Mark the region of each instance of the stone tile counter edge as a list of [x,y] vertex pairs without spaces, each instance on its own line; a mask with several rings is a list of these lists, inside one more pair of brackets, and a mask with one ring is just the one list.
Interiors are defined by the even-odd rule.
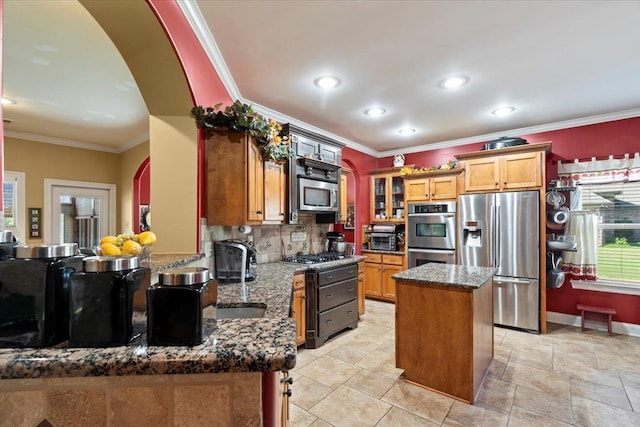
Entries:
[[481,287],[490,280],[497,270],[495,268],[479,267],[473,267],[458,265],[433,263],[430,263],[409,269],[391,276],[394,279],[406,282],[420,283],[425,284],[464,288],[469,289],[476,289]]
[[[145,333],[127,346],[104,348],[70,348],[64,343],[48,348],[12,348],[0,349],[0,379],[11,379],[146,375],[219,373],[226,372],[258,372],[287,370],[295,367],[297,350],[296,341],[296,323],[289,315],[292,292],[293,274],[319,265],[303,265],[278,262],[258,265],[257,281],[247,282],[244,288],[239,284],[218,284],[218,307],[250,305],[266,306],[265,318],[252,319],[217,319],[217,327],[207,323],[203,327],[206,339],[201,345],[190,347],[161,347],[147,346]],[[357,262],[365,258],[357,256],[352,258],[322,264],[322,266],[345,265]],[[189,262],[177,262],[176,268]],[[167,268],[166,264],[159,268]]]

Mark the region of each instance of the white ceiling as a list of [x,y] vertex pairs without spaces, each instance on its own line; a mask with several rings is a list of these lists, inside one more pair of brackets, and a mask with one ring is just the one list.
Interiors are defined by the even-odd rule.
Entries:
[[[324,132],[360,150],[376,155],[415,151],[629,117],[640,116],[640,55],[636,54],[640,32],[640,1],[244,1],[180,0],[181,4],[213,61],[232,97],[255,105],[258,112]],[[6,133],[37,135],[51,142],[81,143],[118,151],[144,140],[148,132],[148,112],[122,59],[96,23],[76,1],[4,1],[4,95],[15,99],[19,104],[4,107]],[[461,74],[469,78],[469,83],[455,91],[446,91],[437,86],[444,77]],[[341,78],[341,86],[324,91],[312,85],[314,78],[327,73]],[[362,111],[373,104],[386,108],[386,115],[376,119],[365,116]],[[516,106],[516,112],[505,119],[491,115],[492,110],[503,105]],[[398,135],[400,127],[413,127],[417,132],[408,138]]]

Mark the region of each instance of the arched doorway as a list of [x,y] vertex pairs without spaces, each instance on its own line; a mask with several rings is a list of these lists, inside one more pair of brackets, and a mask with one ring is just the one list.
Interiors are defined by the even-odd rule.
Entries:
[[150,159],[148,156],[141,164],[133,178],[133,230],[136,234],[150,229]]

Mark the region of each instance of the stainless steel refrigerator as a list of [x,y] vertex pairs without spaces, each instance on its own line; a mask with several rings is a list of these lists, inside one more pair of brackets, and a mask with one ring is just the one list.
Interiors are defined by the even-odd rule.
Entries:
[[460,195],[458,209],[459,263],[463,265],[493,267],[497,269],[493,284],[494,324],[532,331],[540,332],[540,312],[539,211],[539,200],[540,196],[538,191],[525,191],[466,195]]

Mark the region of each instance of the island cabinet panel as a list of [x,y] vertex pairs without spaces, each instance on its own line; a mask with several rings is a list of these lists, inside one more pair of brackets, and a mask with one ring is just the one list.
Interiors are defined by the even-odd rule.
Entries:
[[209,225],[225,225],[230,226],[244,224],[261,224],[263,219],[264,189],[264,173],[262,157],[260,151],[252,137],[242,132],[229,131],[222,133],[213,133],[206,141],[206,166],[207,218]]
[[493,335],[492,286],[490,282],[477,289],[413,283],[409,281],[398,281],[396,292],[396,366],[404,370],[406,380],[472,404],[486,374],[493,355]]

